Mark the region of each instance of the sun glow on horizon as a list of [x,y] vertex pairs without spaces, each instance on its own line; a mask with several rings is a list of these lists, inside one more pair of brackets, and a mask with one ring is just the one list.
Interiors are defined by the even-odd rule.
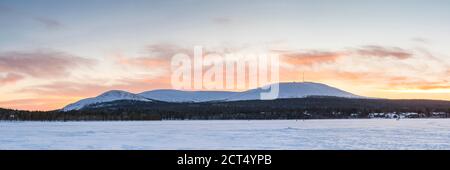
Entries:
[[417,89],[402,89],[388,90],[384,90],[388,92],[406,93],[436,93],[440,94],[444,93],[448,93],[450,99],[450,88],[448,89],[433,89],[429,90]]

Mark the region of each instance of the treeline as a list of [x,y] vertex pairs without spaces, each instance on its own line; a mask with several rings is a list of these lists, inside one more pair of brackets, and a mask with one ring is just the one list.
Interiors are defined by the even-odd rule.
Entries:
[[58,121],[81,120],[171,120],[196,119],[335,119],[358,118],[368,118],[370,113],[393,113],[412,112],[417,113],[423,117],[433,117],[435,112],[446,113],[439,117],[450,117],[450,101],[424,100],[396,100],[374,99],[352,99],[332,97],[308,97],[310,98],[290,99],[263,100],[224,102],[184,103],[152,102],[126,101],[118,101],[93,105],[79,111],[64,112],[60,111],[36,112],[23,111],[0,109],[0,120],[39,120]]
[[131,112],[110,112],[106,110],[94,110],[74,111],[70,112],[54,111],[25,111],[5,109],[0,109],[0,120],[21,121],[74,121],[104,121],[127,120],[161,120],[161,117],[159,115],[143,113]]

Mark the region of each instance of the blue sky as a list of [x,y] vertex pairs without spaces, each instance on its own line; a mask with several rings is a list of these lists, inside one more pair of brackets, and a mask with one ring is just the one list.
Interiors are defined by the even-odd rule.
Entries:
[[[164,52],[153,51],[149,53],[149,49],[164,50],[176,48],[192,49],[193,45],[201,45],[207,48],[235,50],[246,48],[261,48],[299,54],[309,53],[332,54],[340,54],[324,57],[330,59],[325,63],[308,65],[301,70],[289,70],[295,74],[300,71],[306,71],[315,76],[311,80],[327,83],[361,95],[395,98],[419,98],[450,99],[448,93],[450,88],[448,67],[450,51],[448,47],[450,43],[450,1],[442,0],[406,0],[386,1],[345,0],[341,1],[323,0],[306,1],[296,0],[267,1],[261,0],[216,0],[212,1],[200,0],[153,0],[131,1],[119,0],[74,0],[70,1],[46,0],[0,0],[0,83],[1,91],[6,97],[0,98],[0,106],[9,106],[12,100],[31,100],[41,96],[42,88],[57,84],[75,82],[95,82],[106,86],[91,88],[97,90],[81,95],[60,94],[46,97],[50,101],[57,100],[59,95],[65,95],[66,102],[93,95],[103,90],[119,87],[125,90],[137,91],[159,87],[160,86],[116,86],[123,83],[123,78],[143,79],[142,75],[156,79],[147,81],[152,84],[171,73],[164,69],[142,69],[137,66],[127,67],[117,63],[119,59],[129,64],[131,60],[148,60],[152,63],[161,62],[151,55]],[[71,69],[60,66],[54,69],[62,69],[67,72],[66,76],[47,78],[11,67],[15,65],[33,70],[42,68],[35,66],[27,66],[19,61],[32,61],[30,57],[39,59],[51,56],[61,59],[60,64],[73,64]],[[371,75],[363,78],[353,75],[353,79],[336,78],[326,77],[331,73]],[[408,59],[394,60],[392,56],[382,56],[403,53],[411,54]],[[88,68],[75,67],[80,62],[85,63],[84,59],[93,60]],[[76,61],[62,59],[60,55],[81,59]],[[296,62],[305,55],[290,55],[298,58],[286,61]],[[361,48],[368,55],[376,55],[360,57]],[[286,76],[285,81],[295,80],[294,76]],[[353,55],[350,57],[340,57],[341,54]],[[429,92],[429,87],[440,92]],[[14,56],[16,63],[9,63]],[[374,75],[382,75],[378,80]],[[286,65],[294,65],[297,63],[286,63]],[[57,108],[66,103],[60,103]]]
[[[224,42],[235,43],[254,43],[276,41],[285,41],[294,45],[341,48],[341,46],[347,46],[376,43],[402,43],[413,38],[431,39],[441,43],[449,40],[448,31],[450,27],[448,21],[450,17],[448,12],[450,2],[446,1],[344,1],[337,2],[331,1],[218,1],[104,1],[93,0],[69,1],[62,2],[51,0],[24,1],[18,0],[7,1],[1,0],[0,5],[8,10],[1,13],[0,19],[1,23],[2,49],[27,48],[34,47],[41,48],[58,46],[70,50],[70,46],[79,46],[78,41],[89,46],[91,42],[101,46],[138,46],[142,43],[157,42],[165,41],[170,42],[174,41],[192,44],[219,44]],[[42,18],[58,22],[60,28],[52,29],[39,22],[36,18]],[[90,43],[85,42],[89,36]]]

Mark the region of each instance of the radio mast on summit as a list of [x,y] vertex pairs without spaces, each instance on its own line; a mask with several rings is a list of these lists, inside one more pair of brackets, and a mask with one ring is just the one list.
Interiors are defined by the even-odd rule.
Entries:
[[304,84],[305,80],[305,75],[303,71],[302,73],[302,81]]

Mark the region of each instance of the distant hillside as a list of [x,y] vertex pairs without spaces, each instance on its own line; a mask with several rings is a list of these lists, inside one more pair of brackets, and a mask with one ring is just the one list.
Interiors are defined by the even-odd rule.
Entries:
[[[89,105],[80,110],[76,110],[65,112],[60,111],[42,112],[12,111],[14,110],[0,110],[0,118],[3,120],[108,120],[159,120],[182,119],[335,119],[358,118],[369,118],[372,113],[408,113],[421,118],[434,117],[445,118],[450,116],[450,101],[428,100],[398,100],[376,99],[367,99],[332,97],[325,96],[312,96],[304,98],[283,99],[269,100],[256,100],[232,101],[187,103],[156,101],[148,102],[144,101],[122,100]],[[14,114],[13,118],[9,117]]]
[[[106,92],[96,97],[84,99],[66,106],[61,110],[66,111],[79,110],[89,105],[122,100],[137,101],[143,101],[150,102],[155,100],[169,102],[189,102],[193,103],[198,102],[236,101],[253,100],[259,100],[262,98],[259,96],[269,90],[261,88],[257,88],[241,92],[217,91],[187,91],[164,89],[166,90],[156,90],[148,91],[137,94],[124,91],[114,90]],[[365,98],[324,84],[309,82],[292,82],[288,83],[277,83],[278,87],[278,99],[293,98],[304,98],[310,96],[328,96],[350,98]]]
[[130,112],[144,113],[160,115],[162,119],[299,119],[346,118],[368,118],[370,113],[413,112],[421,114],[425,117],[431,117],[433,112],[441,112],[450,113],[450,101],[428,100],[398,100],[376,99],[362,99],[346,98],[323,96],[310,96],[312,97],[287,99],[265,100],[257,100],[221,102],[183,103],[175,103],[159,102],[155,103],[122,101],[90,106],[84,111],[91,112],[95,112],[99,111],[119,113]]

